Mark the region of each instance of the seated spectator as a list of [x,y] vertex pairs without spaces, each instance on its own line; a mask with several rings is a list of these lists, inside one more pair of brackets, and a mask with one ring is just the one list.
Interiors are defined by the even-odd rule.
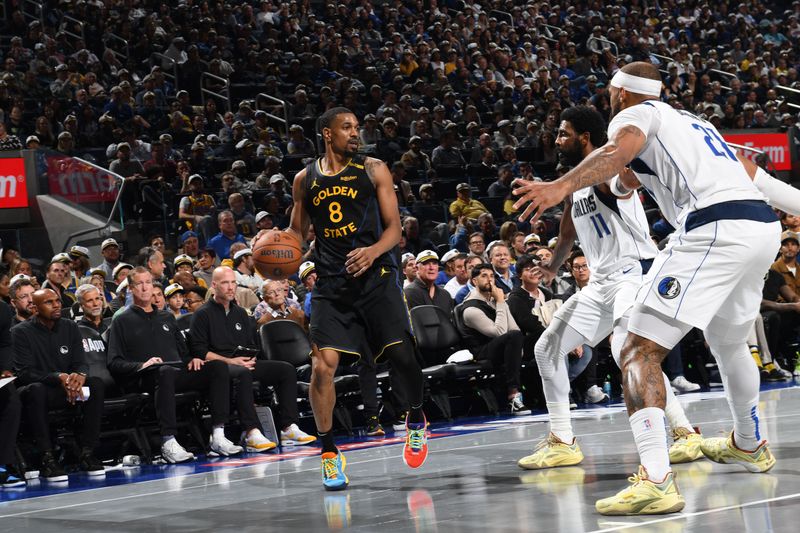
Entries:
[[524,255],[517,261],[517,274],[521,281],[520,285],[512,290],[508,296],[508,304],[510,312],[521,330],[525,335],[524,352],[534,358],[533,351],[536,342],[545,330],[545,327],[533,311],[538,308],[545,302],[552,299],[553,295],[547,289],[540,287],[541,275],[538,269],[539,261],[534,256]]
[[74,295],[66,291],[64,284],[69,271],[68,267],[64,259],[56,255],[46,268],[46,279],[40,287],[53,290],[59,297],[65,316],[69,317],[71,312],[71,306],[75,303],[75,299]]
[[184,289],[179,283],[173,283],[164,288],[164,294],[166,301],[166,311],[173,315],[176,319],[180,317],[184,314],[186,314],[186,310],[184,308],[185,303],[184,296]]
[[263,301],[258,304],[253,312],[253,316],[259,325],[278,319],[285,319],[292,320],[305,329],[305,315],[301,308],[288,305],[286,293],[284,285],[281,281],[269,280],[264,282],[262,291],[263,297]]
[[481,202],[472,198],[472,190],[469,184],[465,183],[459,183],[456,188],[456,192],[457,198],[450,204],[449,209],[450,214],[453,219],[458,220],[462,217],[466,217],[469,219],[476,219],[479,215],[489,211]]
[[416,280],[416,256],[412,253],[408,252],[401,255],[401,266],[404,278],[403,285],[404,289]]
[[216,259],[216,253],[213,248],[208,247],[199,251],[197,260],[196,269],[193,273],[194,277],[204,282],[206,288],[210,287],[211,281]]
[[184,220],[188,229],[196,231],[204,244],[214,235],[214,221],[212,217],[216,209],[216,205],[212,197],[204,192],[204,180],[199,174],[193,174],[188,179],[189,195],[182,198],[179,205],[179,212],[178,216],[179,220]]
[[[129,273],[128,282],[133,298],[133,304],[114,319],[109,332],[108,363],[110,372],[126,389],[155,394],[156,408],[162,440],[161,455],[169,463],[178,463],[193,460],[194,456],[176,441],[177,425],[175,394],[187,390],[200,390],[207,394],[211,408],[212,435],[210,441],[210,450],[222,456],[235,455],[242,452],[242,447],[235,445],[225,437],[224,426],[229,416],[230,391],[228,367],[224,363],[191,358],[183,337],[172,314],[153,305],[153,278],[145,268],[138,267]],[[274,446],[265,445],[261,452]],[[164,366],[164,362],[176,364]]]
[[230,257],[229,253],[231,245],[237,242],[246,243],[244,236],[237,232],[237,228],[234,222],[234,217],[232,211],[226,210],[219,213],[217,220],[219,229],[219,233],[208,241],[208,246],[214,250],[217,257],[222,260]]
[[[15,355],[14,372],[18,377],[17,384],[21,386],[20,395],[31,433],[42,455],[39,470],[41,478],[50,481],[67,481],[67,475],[54,456],[49,424],[48,413],[54,409],[74,408],[76,401],[83,402],[80,416],[82,428],[80,432],[80,469],[91,476],[105,475],[104,467],[94,454],[99,438],[105,392],[104,384],[100,378],[86,376],[89,369],[82,344],[82,338],[76,324],[62,316],[61,300],[55,291],[44,288],[33,293],[33,302],[36,309],[35,318],[16,325],[11,330]],[[59,350],[53,350],[53,346],[59,346]]]
[[463,326],[464,343],[478,360],[489,360],[496,369],[502,368],[505,376],[509,405],[512,414],[529,414],[530,410],[525,406],[520,389],[520,370],[524,337],[509,310],[504,293],[495,283],[493,267],[488,264],[480,264],[471,271],[471,281],[474,287],[457,311],[461,316],[460,322]]
[[236,285],[235,273],[229,268],[219,266],[214,272],[212,279],[213,297],[194,313],[190,334],[190,347],[192,356],[207,361],[219,360],[227,363],[232,378],[238,382],[237,404],[241,423],[249,435],[257,429],[261,430],[253,402],[253,381],[257,380],[263,386],[273,386],[278,399],[277,425],[281,430],[281,441],[285,444],[292,442],[303,445],[313,442],[316,438],[301,431],[297,425],[299,419],[297,409],[297,379],[295,369],[291,364],[281,361],[254,359],[238,356],[236,351],[239,346],[256,347],[256,329],[244,309],[235,303]]
[[314,263],[310,261],[303,262],[299,269],[298,274],[305,293],[302,297],[302,306],[307,322],[310,321],[311,305],[311,296],[318,277]]
[[776,260],[769,268],[781,274],[789,287],[795,294],[800,294],[800,272],[798,272],[797,254],[800,249],[800,243],[798,235],[791,231],[787,230],[782,233],[781,238],[780,256]]
[[12,318],[12,326],[25,321],[34,316],[36,312],[36,308],[33,302],[33,294],[36,289],[28,276],[22,275],[16,275],[10,283],[9,290],[9,296],[14,314]]
[[269,213],[265,211],[260,211],[255,215],[256,228],[257,232],[265,230],[270,230],[274,228],[274,223],[273,216]]
[[124,279],[126,279],[129,271],[134,268],[132,264],[120,262],[116,265],[112,271],[112,280],[118,287]]
[[428,239],[421,236],[420,233],[419,221],[414,217],[408,216],[403,221],[403,231],[406,241],[406,246],[402,251],[416,254],[425,249],[434,249],[435,245]]
[[512,133],[512,121],[505,119],[498,122],[498,131],[495,132],[493,141],[495,146],[496,147],[501,149],[506,146],[517,147],[519,143]]
[[102,293],[94,285],[84,284],[79,286],[76,292],[76,296],[81,309],[81,317],[76,323],[91,328],[101,335],[108,329],[110,322],[110,310],[105,303]]
[[[453,277],[444,285],[444,289],[455,299],[456,296],[463,287],[466,287],[469,281],[469,272],[466,267],[467,259],[468,258],[467,254],[458,253],[451,261],[453,265]],[[446,253],[444,257],[448,257]],[[482,258],[479,262],[483,262]]]
[[168,280],[165,274],[165,266],[163,254],[157,249],[148,245],[140,250],[140,265],[143,266],[149,270],[153,277],[154,282],[161,284],[162,288]]
[[400,161],[407,167],[415,168],[415,169],[426,172],[431,169],[431,161],[427,154],[422,151],[422,139],[418,136],[412,136],[409,141],[409,150],[402,155]]
[[[233,252],[234,269],[238,286],[247,288],[257,293],[262,287],[263,281],[255,272],[255,266],[251,249],[240,243],[236,243],[230,248]],[[234,247],[238,248],[234,251]]]
[[489,197],[496,197],[505,198],[511,190],[511,183],[514,178],[510,165],[503,165],[499,168],[498,175],[498,179],[489,186],[487,193]]
[[422,305],[434,305],[440,308],[449,316],[453,311],[454,303],[450,294],[435,283],[439,272],[439,257],[433,250],[424,250],[416,256],[417,274],[416,279],[408,286],[404,288],[406,303],[409,309]]
[[455,146],[456,131],[447,128],[440,138],[440,144],[433,150],[431,158],[431,163],[434,168],[444,166],[465,166],[466,164],[460,151]]
[[453,249],[446,252],[441,259],[441,267],[437,275],[436,284],[440,286],[443,286],[453,278],[455,274],[455,259],[460,256],[465,257],[465,254],[461,254],[458,250]]
[[256,226],[253,214],[248,210],[244,196],[240,193],[233,193],[228,198],[228,204],[233,215],[236,226],[239,232],[246,237],[252,237],[256,232]]
[[287,153],[289,154],[306,155],[313,158],[316,154],[316,150],[312,141],[305,136],[303,127],[297,124],[293,124],[289,129],[289,141],[287,144]]
[[395,193],[397,197],[398,205],[401,209],[401,211],[408,212],[404,209],[415,202],[415,198],[410,185],[405,179],[406,170],[405,165],[399,161],[392,164],[391,171]]
[[184,303],[184,307],[188,315],[195,312],[206,302],[207,289],[198,285],[185,288]]
[[519,280],[516,276],[511,263],[511,255],[508,247],[502,242],[496,242],[488,251],[489,260],[494,270],[495,276],[495,281],[499,287],[507,295],[515,288],[519,286]]

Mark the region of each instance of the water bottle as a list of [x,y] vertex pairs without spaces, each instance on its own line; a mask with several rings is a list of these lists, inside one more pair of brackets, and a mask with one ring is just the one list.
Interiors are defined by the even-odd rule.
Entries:
[[607,396],[610,401],[611,398],[611,391],[612,393],[610,377],[611,376],[607,375],[606,380],[603,385],[603,390],[604,392]]

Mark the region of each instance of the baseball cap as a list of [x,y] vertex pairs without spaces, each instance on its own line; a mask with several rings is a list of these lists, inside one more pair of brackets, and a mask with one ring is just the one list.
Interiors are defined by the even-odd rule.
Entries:
[[259,211],[255,216],[255,221],[257,225],[263,218],[267,217],[271,217],[271,214],[265,211]]
[[193,182],[191,181],[200,180],[202,183],[203,179],[201,175],[197,174],[193,174],[188,178],[187,183],[191,184]]
[[234,260],[235,261],[247,255],[252,255],[252,251],[249,247],[244,249],[240,250],[235,253],[233,258]]
[[168,298],[175,294],[180,293],[184,293],[184,289],[179,283],[173,283],[169,285],[164,289],[164,297]]
[[439,256],[435,251],[429,250],[424,250],[417,254],[416,261],[419,265],[428,261],[439,261]]
[[279,174],[275,174],[270,177],[269,181],[269,185],[285,181],[283,175],[278,173]]
[[52,257],[51,262],[52,263],[58,262],[65,263],[69,263],[73,260],[72,259],[68,253],[64,252],[56,254]]
[[193,231],[189,230],[180,235],[180,240],[181,244],[183,244],[189,239],[193,237],[198,239],[198,234]]
[[104,280],[107,276],[106,272],[103,269],[99,268],[94,268],[88,271],[89,277],[93,276],[98,275],[104,278]]
[[548,242],[548,248],[552,249],[556,246],[558,239],[557,237],[552,237]]
[[298,273],[299,278],[300,277],[301,281],[305,279],[309,274],[315,271],[315,264],[311,261],[306,261],[301,264]]
[[456,190],[457,191],[467,190],[471,190],[470,184],[462,182],[457,185]]
[[407,265],[408,261],[415,258],[414,254],[407,252],[408,253],[404,253],[401,257],[401,264],[404,268]]
[[17,274],[10,279],[9,284],[10,285],[12,285],[18,281],[23,280],[31,280],[30,276],[28,276],[24,274]]
[[176,256],[173,262],[173,264],[176,268],[181,265],[185,264],[194,265],[194,260],[189,256],[185,254],[181,254]]
[[787,240],[794,240],[798,243],[800,244],[800,238],[799,238],[797,233],[794,232],[789,230],[785,230],[781,235],[781,243],[785,242]]
[[541,243],[541,240],[538,234],[528,234],[524,239],[523,243],[525,248],[528,248],[530,245],[539,244]]
[[88,259],[89,257],[89,250],[85,247],[76,245],[71,247],[68,253],[71,258],[84,257]]
[[246,168],[246,163],[242,160],[237,160],[232,163],[231,170],[233,170],[239,168]]
[[27,137],[25,142],[27,146],[31,141],[32,142],[40,143],[40,139],[35,135],[31,135]]
[[135,268],[131,264],[127,263],[119,263],[112,271],[112,277],[116,278],[120,271],[125,268],[131,269]]
[[452,260],[465,255],[457,249],[451,249],[442,256],[440,261],[444,264]]
[[433,185],[429,183],[424,183],[426,184],[421,185],[419,189],[419,191],[420,193],[426,190],[431,190],[433,189]]

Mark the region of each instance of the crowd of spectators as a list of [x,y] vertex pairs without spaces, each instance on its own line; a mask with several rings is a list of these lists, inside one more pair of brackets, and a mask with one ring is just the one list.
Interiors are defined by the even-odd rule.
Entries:
[[[462,335],[484,343],[473,353],[503,368],[511,410],[523,411],[519,365],[529,362],[533,341],[547,321],[546,301],[570,296],[591,273],[576,254],[547,288],[527,272],[536,261],[549,261],[560,213],[555,209],[533,227],[516,222],[510,194],[513,178],[551,179],[563,171],[554,145],[561,110],[576,104],[591,104],[609,119],[608,82],[615,72],[630,61],[653,61],[663,73],[665,102],[703,116],[720,129],[790,128],[798,122],[789,92],[776,87],[799,88],[800,2],[711,3],[693,0],[586,2],[451,1],[233,2],[46,1],[41,18],[33,20],[13,9],[1,34],[9,36],[0,77],[0,148],[44,148],[94,161],[127,179],[122,199],[123,217],[143,230],[127,244],[110,239],[101,245],[102,260],[79,246],[48,261],[41,287],[53,289],[62,307],[79,317],[87,310],[75,293],[84,282],[96,286],[108,316],[131,305],[128,284],[134,267],[144,267],[154,282],[153,305],[176,317],[197,312],[206,300],[214,302],[214,268],[221,264],[235,271],[235,301],[260,324],[283,318],[307,327],[309,295],[316,275],[307,261],[292,283],[263,280],[255,271],[248,243],[258,232],[288,225],[293,174],[319,153],[315,118],[332,106],[345,105],[359,117],[361,151],[385,161],[391,169],[403,221],[402,262],[409,302],[441,306],[449,314],[465,300],[488,303],[463,315]],[[34,276],[32,266],[7,245],[2,261],[9,271],[0,282],[0,295],[12,304],[17,320],[28,320],[36,311],[31,295],[40,285],[15,276]],[[590,375],[575,394],[586,401],[603,401],[602,376]],[[511,308],[543,307],[539,321],[530,322],[529,313],[504,313],[507,298]],[[648,212],[658,241],[669,232],[656,211]],[[776,279],[772,292],[776,302],[791,302],[791,296]],[[170,228],[165,234],[144,237],[149,227]],[[286,101],[286,107],[256,96],[261,93]],[[769,347],[755,339],[756,352]],[[789,237],[783,247],[797,252]],[[680,362],[670,378],[682,375]],[[797,310],[775,306],[775,313]]]

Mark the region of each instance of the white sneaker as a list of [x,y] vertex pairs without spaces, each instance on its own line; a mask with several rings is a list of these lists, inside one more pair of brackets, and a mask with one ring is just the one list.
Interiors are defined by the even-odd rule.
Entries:
[[585,399],[587,403],[596,404],[606,401],[610,398],[596,385],[594,385],[585,391]]
[[515,416],[520,416],[527,415],[531,414],[531,410],[524,404],[523,399],[522,393],[517,392],[513,398],[509,401],[511,414]]
[[182,447],[175,438],[172,438],[162,444],[161,449],[162,458],[167,462],[174,464],[194,460],[195,456]]
[[301,430],[297,425],[293,423],[285,430],[281,430],[281,443],[285,445],[305,445],[317,440],[316,437],[309,435]]
[[267,439],[259,429],[254,429],[249,432],[243,432],[240,443],[248,453],[259,453],[268,451],[277,447],[277,444]]
[[682,375],[675,378],[671,381],[671,385],[677,389],[681,392],[691,392],[695,391],[700,390],[701,386],[698,384],[689,381]]
[[210,447],[211,451],[208,455],[226,456],[237,455],[243,451],[242,447],[234,444],[228,439],[224,435],[217,438],[212,434],[210,441]]

